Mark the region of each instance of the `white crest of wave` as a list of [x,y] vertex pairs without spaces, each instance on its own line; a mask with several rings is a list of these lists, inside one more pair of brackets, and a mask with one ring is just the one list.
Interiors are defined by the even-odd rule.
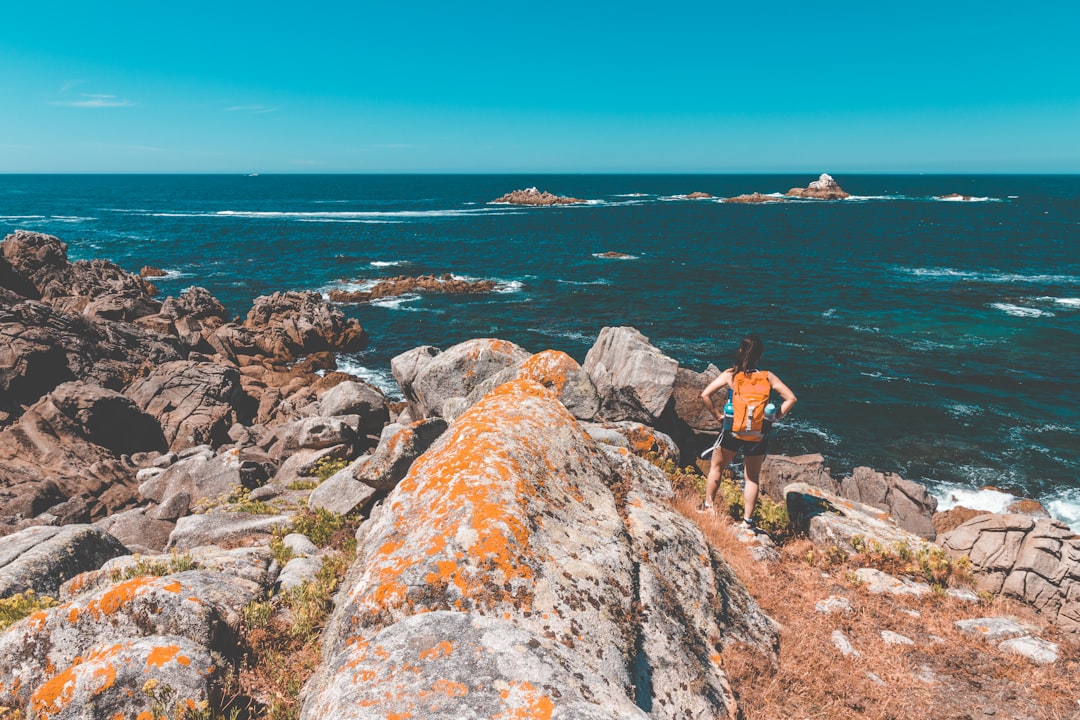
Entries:
[[1048,302],[1067,307],[1076,308],[1080,308],[1080,298],[1062,298],[1050,297],[1041,297],[1037,298],[1039,301]]
[[962,270],[951,268],[927,268],[897,267],[897,271],[923,278],[934,278],[972,280],[993,283],[1074,283],[1080,280],[1080,276],[1074,275],[1046,274],[1029,274],[993,271],[980,271]]
[[990,307],[1001,311],[1011,316],[1018,317],[1032,318],[1045,317],[1054,317],[1054,313],[1036,308],[1025,307],[1003,302],[999,303],[991,303]]
[[997,201],[997,198],[986,197],[964,196],[957,197],[953,196],[954,197],[936,197],[935,200],[942,202],[984,202]]
[[400,260],[398,261],[374,261],[370,262],[370,267],[391,267],[403,265],[408,261]]
[[945,486],[937,496],[939,511],[948,510],[958,506],[966,507],[970,509],[994,513],[1004,513],[1010,505],[1021,498],[1012,494],[993,489],[974,489],[955,486]]
[[608,285],[611,283],[604,279],[599,279],[591,281],[578,281],[562,279],[558,279],[556,282],[563,284],[578,286],[585,286]]
[[420,299],[420,295],[416,294],[405,294],[403,295],[378,299],[371,301],[370,306],[399,310],[419,311],[419,308],[414,308],[402,307],[406,304]]
[[1068,525],[1075,532],[1080,532],[1080,489],[1073,488],[1061,492],[1047,500],[1044,505],[1050,514]]
[[388,369],[375,369],[364,366],[356,356],[340,356],[337,360],[337,370],[352,375],[376,387],[391,400],[400,401],[404,399],[399,387]]

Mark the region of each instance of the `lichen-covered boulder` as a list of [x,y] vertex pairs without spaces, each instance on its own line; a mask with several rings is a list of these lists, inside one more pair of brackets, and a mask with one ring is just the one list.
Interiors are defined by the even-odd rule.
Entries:
[[593,420],[600,408],[600,397],[591,379],[579,363],[563,351],[547,350],[531,356],[518,366],[507,368],[488,379],[471,392],[465,405],[465,409],[481,399],[486,394],[503,383],[515,380],[532,380],[551,390],[559,401],[579,420]]
[[606,327],[601,330],[594,345],[587,353],[583,367],[593,381],[601,398],[600,414],[608,421],[630,420],[656,426],[672,400],[678,362],[666,356],[641,333],[632,327]]
[[206,649],[219,649],[239,626],[243,607],[263,591],[257,584],[218,572],[195,570],[162,577],[137,577],[78,596],[63,604],[33,614],[10,627],[0,637],[0,706],[21,706],[41,686],[50,682],[57,672],[74,664],[91,649],[104,643],[154,635],[180,636]]
[[165,710],[171,718],[207,707],[212,679],[220,672],[206,649],[185,638],[159,635],[135,639],[108,641],[87,650],[85,655],[36,687],[23,708],[24,717],[46,720],[83,720],[87,718],[154,718],[153,711]]
[[[735,714],[734,698],[723,690],[722,654],[726,641],[757,636],[731,627],[769,626],[729,570],[702,569],[701,584],[713,582],[711,594],[699,597],[700,586],[682,593],[660,589],[646,598],[637,583],[644,559],[635,549],[626,520],[628,492],[656,483],[653,476],[637,483],[635,459],[622,465],[589,437],[549,389],[525,379],[502,384],[455,421],[413,467],[358,532],[357,559],[346,578],[324,640],[324,663],[311,684],[302,717],[381,717],[400,711],[431,717],[494,717],[526,707],[543,708],[549,717],[636,717],[630,697],[645,704],[656,690],[647,676],[632,669],[649,666],[639,654],[646,630],[641,604],[645,598],[657,621],[717,614],[703,632],[717,631],[706,640],[695,633],[677,635],[662,655],[673,677],[706,679],[710,690],[693,705],[712,717]],[[680,527],[643,528],[641,540],[656,554],[670,541],[681,561],[722,565],[694,526],[666,515],[649,495],[639,494],[630,501]],[[680,709],[656,702],[651,717],[676,718]],[[453,703],[445,706],[435,694],[420,695],[435,688],[452,688]],[[529,669],[527,686],[511,659]],[[417,675],[402,676],[404,665],[421,668]],[[735,618],[741,609],[758,619]]]
[[528,352],[511,342],[490,338],[481,338],[466,341],[441,352],[434,348],[426,347],[418,348],[391,359],[391,371],[410,405],[411,415],[415,420],[434,416],[443,417],[443,406],[452,401],[463,402],[473,390],[490,377],[509,367],[516,367],[530,357]]
[[661,460],[679,461],[680,455],[679,448],[669,436],[649,426],[633,421],[603,423],[584,423],[583,426],[593,439],[603,444],[624,448],[641,457],[652,455]]
[[215,510],[205,513],[189,515],[179,519],[170,537],[166,548],[181,551],[208,545],[225,545],[242,546],[268,542],[275,529],[288,525],[291,520],[291,513],[267,515]]
[[0,539],[0,599],[32,589],[39,595],[56,596],[61,586],[66,580],[86,571],[95,570],[112,558],[127,554],[127,550],[116,538],[90,525],[71,525],[63,527],[40,526],[29,528]]

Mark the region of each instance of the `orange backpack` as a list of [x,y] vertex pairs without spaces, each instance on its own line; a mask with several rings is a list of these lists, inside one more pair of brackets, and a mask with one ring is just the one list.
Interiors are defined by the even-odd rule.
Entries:
[[732,390],[733,420],[732,433],[737,439],[755,441],[764,438],[765,407],[769,400],[771,389],[770,375],[768,371],[737,372],[731,380]]

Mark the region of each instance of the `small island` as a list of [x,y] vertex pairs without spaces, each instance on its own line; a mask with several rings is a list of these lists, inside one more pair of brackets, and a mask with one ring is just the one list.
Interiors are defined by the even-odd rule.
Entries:
[[786,198],[754,192],[750,194],[745,194],[724,199],[723,202],[728,203],[737,203],[752,204],[759,203],[786,202]]
[[788,196],[813,199],[832,200],[850,198],[850,194],[843,190],[830,175],[823,173],[817,181],[813,181],[805,188],[792,188],[786,193]]
[[603,259],[633,259],[635,256],[629,254],[616,251],[604,251],[606,252],[597,253],[593,256]]
[[572,197],[558,196],[548,192],[541,191],[534,187],[510,192],[493,201],[492,204],[508,204],[538,206],[545,206],[579,204],[587,203],[586,200]]
[[329,301],[344,304],[354,304],[416,292],[430,292],[448,294],[478,294],[492,291],[497,283],[492,280],[479,280],[473,281],[454,277],[449,273],[445,273],[440,276],[426,275],[412,277],[408,276],[398,276],[378,279],[372,288],[361,291],[351,291],[333,290],[328,295]]
[[699,192],[693,192],[685,196],[685,198],[690,200],[705,199],[714,199],[714,196],[708,193],[697,191]]

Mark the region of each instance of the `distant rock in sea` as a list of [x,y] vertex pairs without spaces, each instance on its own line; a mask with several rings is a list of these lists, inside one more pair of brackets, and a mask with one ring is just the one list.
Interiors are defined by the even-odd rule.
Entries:
[[605,259],[632,259],[634,256],[624,253],[616,251],[607,251],[595,254],[595,257]]
[[745,194],[724,199],[723,202],[728,203],[741,203],[748,204],[778,202],[786,202],[785,198],[755,192],[750,194]]
[[586,201],[578,198],[559,196],[546,192],[540,191],[535,187],[509,192],[492,203],[505,203],[521,205],[546,206],[586,203]]
[[973,196],[964,195],[957,193],[949,193],[941,196],[937,196],[936,199],[950,201],[960,201],[969,202],[973,200]]
[[830,175],[823,173],[817,181],[813,181],[805,188],[792,188],[786,194],[789,196],[816,199],[832,200],[849,198],[850,194],[844,191]]
[[693,192],[687,195],[686,194],[686,199],[713,199],[714,196],[708,193],[702,192]]
[[380,279],[370,290],[353,292],[336,290],[329,292],[329,298],[332,302],[343,303],[358,303],[415,292],[434,292],[448,294],[472,294],[490,292],[495,288],[497,283],[492,280],[471,281],[454,277],[447,272],[440,276],[426,275],[413,277],[401,276]]
[[139,274],[141,278],[156,277],[164,277],[168,274],[163,270],[156,267],[147,265],[142,268]]

